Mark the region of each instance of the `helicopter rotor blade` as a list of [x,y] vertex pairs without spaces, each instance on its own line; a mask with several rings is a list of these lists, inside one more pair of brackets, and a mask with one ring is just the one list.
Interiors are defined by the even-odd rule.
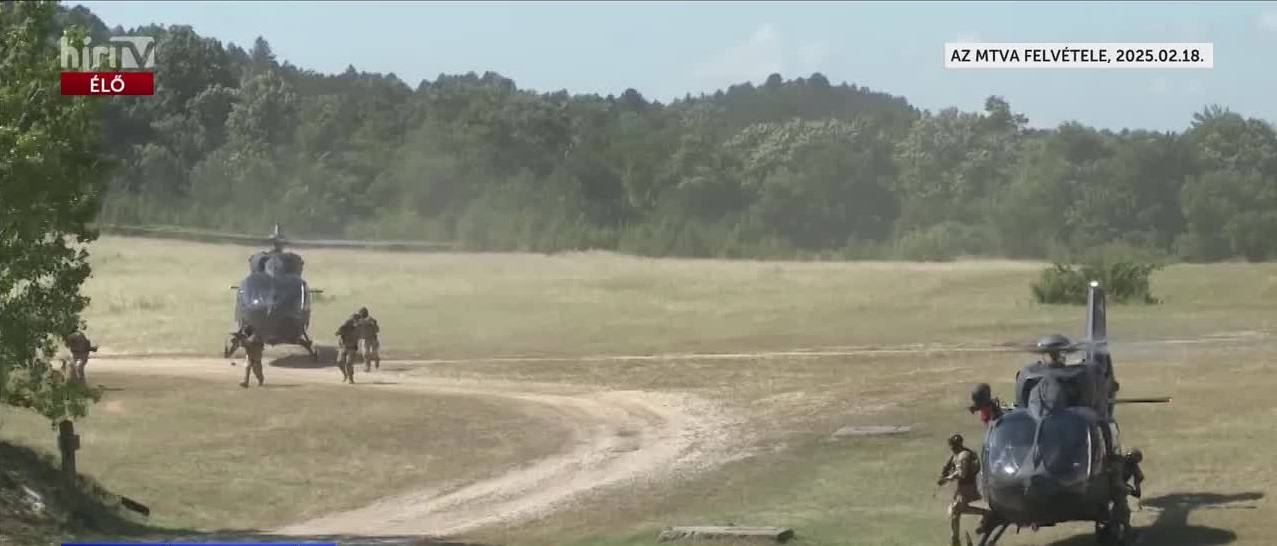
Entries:
[[231,244],[256,247],[268,246],[278,241],[289,247],[301,248],[365,249],[370,250],[417,252],[447,251],[455,248],[455,244],[444,242],[389,240],[311,239],[292,239],[285,236],[281,231],[278,237],[179,228],[149,227],[101,224],[96,224],[95,227],[105,234],[162,239],[169,239],[218,244]]
[[[1101,340],[1079,340],[1062,349],[1061,352],[1066,353],[1082,352],[1093,350],[1106,350],[1108,346],[1107,341]],[[1001,345],[1009,350],[1038,354],[1044,354],[1046,351],[1033,342],[1012,342]]]

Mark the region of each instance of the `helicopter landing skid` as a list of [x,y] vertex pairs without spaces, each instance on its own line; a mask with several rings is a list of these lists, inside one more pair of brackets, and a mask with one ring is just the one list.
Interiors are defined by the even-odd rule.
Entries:
[[313,343],[308,337],[303,335],[301,339],[300,344],[303,348],[307,350],[311,357],[313,362],[318,362],[318,355],[317,351],[313,348]]
[[[995,546],[1010,524],[1004,523],[992,528],[982,531],[980,541],[977,545],[981,546]],[[966,537],[967,546],[973,546],[969,533]]]
[[1125,546],[1131,543],[1135,537],[1133,529],[1130,523],[1130,511],[1125,505],[1125,498],[1121,504],[1115,503],[1110,508],[1108,516],[1105,520],[1096,522],[1095,531],[1097,542],[1102,546]]

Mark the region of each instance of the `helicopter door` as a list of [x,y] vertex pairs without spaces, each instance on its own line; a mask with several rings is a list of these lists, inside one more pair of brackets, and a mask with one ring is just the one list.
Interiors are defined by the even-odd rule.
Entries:
[[304,281],[300,283],[301,298],[300,296],[300,308],[303,312],[309,310],[311,306],[309,286]]
[[1108,449],[1108,444],[1101,428],[1097,426],[1091,429],[1091,440],[1093,448],[1091,455],[1091,475],[1097,475],[1103,472],[1105,455],[1109,453]]
[[1121,449],[1121,441],[1120,432],[1117,423],[1114,421],[1110,421],[1108,425],[1111,440],[1110,453],[1118,453]]

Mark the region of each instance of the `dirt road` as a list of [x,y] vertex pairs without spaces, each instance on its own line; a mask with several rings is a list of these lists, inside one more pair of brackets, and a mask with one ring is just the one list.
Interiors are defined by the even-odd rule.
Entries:
[[[525,521],[568,506],[583,493],[635,481],[675,479],[681,474],[711,468],[727,458],[734,443],[733,421],[708,403],[685,395],[632,391],[594,391],[542,384],[447,380],[384,371],[357,375],[357,380],[375,381],[378,387],[432,394],[497,398],[551,426],[569,428],[574,438],[572,449],[489,479],[450,488],[429,488],[377,501],[369,506],[282,527],[271,533],[296,536],[337,535],[376,537],[423,535],[439,537],[458,534],[481,527]],[[228,359],[204,358],[130,358],[118,356],[93,361],[94,371],[208,378],[226,382],[232,388],[242,372],[228,365]],[[269,367],[268,381],[340,385],[340,376],[333,367],[302,369]]]
[[[683,474],[712,468],[728,460],[750,441],[736,421],[710,403],[687,395],[638,391],[604,391],[550,384],[444,379],[387,371],[357,375],[363,380],[377,382],[377,388],[399,389],[427,394],[497,398],[551,426],[571,430],[574,440],[571,450],[538,460],[505,474],[472,483],[424,489],[384,499],[364,507],[286,526],[270,533],[301,537],[333,536],[369,538],[390,537],[451,536],[483,527],[527,521],[570,505],[584,493],[637,481],[676,480]],[[682,359],[820,358],[875,354],[899,354],[966,351],[977,352],[1006,351],[1007,347],[913,345],[890,347],[837,347],[807,350],[743,353],[596,356],[572,358],[491,358],[472,361],[608,361]],[[229,367],[227,359],[157,355],[104,354],[92,362],[94,371],[208,378],[226,382],[232,389],[242,370]],[[1196,338],[1137,341],[1112,345],[1117,349],[1134,352],[1162,352],[1174,345],[1260,341],[1267,337],[1259,332],[1236,332]],[[270,366],[269,381],[340,385],[340,376],[332,366],[304,369]],[[395,359],[399,364],[423,364],[458,361]]]

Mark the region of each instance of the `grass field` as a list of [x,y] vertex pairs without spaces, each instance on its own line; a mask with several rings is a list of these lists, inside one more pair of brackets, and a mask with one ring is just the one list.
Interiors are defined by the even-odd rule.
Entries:
[[[743,419],[753,435],[742,459],[697,476],[593,493],[588,502],[529,523],[468,533],[469,538],[493,544],[646,544],[665,525],[720,522],[793,526],[804,544],[855,545],[944,544],[946,491],[933,498],[935,474],[947,454],[943,439],[956,430],[978,445],[979,424],[963,410],[971,383],[987,380],[1005,398],[1016,369],[1029,355],[954,350],[1032,339],[1048,332],[1081,333],[1083,308],[1033,304],[1028,287],[1043,264],[986,261],[943,264],[844,263],[770,263],[642,259],[603,254],[545,256],[375,253],[317,249],[305,252],[308,281],[327,295],[316,306],[313,333],[323,343],[343,316],[366,304],[382,323],[385,359],[440,359],[429,363],[386,363],[389,369],[424,378],[562,383],[608,389],[686,392],[717,402]],[[237,390],[201,381],[129,377],[109,378],[125,390],[110,393],[87,423],[85,469],[121,493],[154,499],[173,524],[224,527],[272,523],[249,517],[242,496],[252,489],[254,502],[288,499],[290,521],[395,493],[409,482],[426,483],[457,471],[442,461],[414,474],[395,471],[422,455],[492,469],[515,457],[552,452],[563,439],[519,435],[518,415],[468,400],[356,389],[340,395],[350,406],[333,404],[330,386],[277,390],[261,400],[273,409],[245,435],[238,432]],[[1268,544],[1277,528],[1267,497],[1274,489],[1274,464],[1266,449],[1277,441],[1271,395],[1273,295],[1277,295],[1277,265],[1173,266],[1154,275],[1153,289],[1164,305],[1110,307],[1109,332],[1116,342],[1251,332],[1251,336],[1211,342],[1114,346],[1124,396],[1174,396],[1174,405],[1121,408],[1125,443],[1146,449],[1146,506],[1135,521],[1153,526],[1142,544]],[[189,351],[215,355],[231,324],[232,286],[244,275],[249,248],[109,237],[94,245],[88,334],[108,353]],[[1002,544],[1087,544],[1090,527],[1076,525],[1005,537]],[[918,428],[907,436],[828,441],[830,431],[851,424],[912,424]],[[46,424],[6,416],[0,435],[51,444]],[[850,347],[932,345],[933,352],[859,354]],[[199,487],[209,492],[197,507],[167,494]],[[395,424],[409,421],[432,432],[395,437]],[[700,353],[649,359],[579,358],[596,355],[646,355]],[[172,456],[155,454],[163,441],[185,456],[174,469]],[[235,453],[251,454],[261,464],[235,464]],[[825,349],[828,356],[785,354],[801,349]],[[279,441],[314,436],[310,444],[281,446]],[[492,434],[471,434],[474,423],[487,423]],[[540,356],[540,360],[483,360],[508,356]],[[175,434],[177,430],[218,430],[211,435]],[[450,443],[428,441],[447,431]],[[326,492],[351,489],[344,500]]]
[[[365,505],[381,497],[405,491],[415,484],[475,479],[497,469],[558,450],[565,439],[565,432],[546,428],[531,419],[488,401],[457,397],[426,397],[377,389],[353,390],[334,386],[309,386],[273,381],[267,369],[268,388],[242,391],[232,385],[239,377],[230,371],[224,384],[180,378],[88,373],[91,381],[110,389],[80,428],[83,447],[78,470],[95,477],[117,493],[144,500],[154,512],[155,524],[209,529],[260,528]],[[41,417],[5,409],[0,434],[56,453],[56,434]],[[456,446],[465,446],[466,458],[455,457]]]

